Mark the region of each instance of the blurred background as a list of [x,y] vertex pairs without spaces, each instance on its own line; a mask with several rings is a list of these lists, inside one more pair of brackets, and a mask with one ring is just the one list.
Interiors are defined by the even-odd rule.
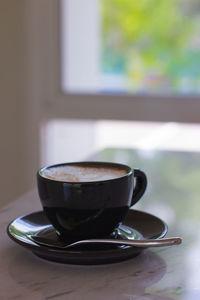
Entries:
[[32,0],[0,0],[0,35],[1,39],[0,56],[0,104],[0,131],[1,141],[0,154],[1,176],[1,196],[0,205],[6,204],[35,185],[35,175],[38,168],[47,164],[85,159],[97,151],[109,147],[117,147],[141,149],[159,149],[179,151],[200,151],[200,98],[200,38],[199,34],[200,20],[200,4],[198,0],[143,0],[139,1],[125,0]]

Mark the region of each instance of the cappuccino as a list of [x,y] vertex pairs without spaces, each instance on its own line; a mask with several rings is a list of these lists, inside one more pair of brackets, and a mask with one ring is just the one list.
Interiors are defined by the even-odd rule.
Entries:
[[42,175],[43,177],[54,180],[58,181],[69,182],[84,182],[99,181],[108,180],[121,177],[128,173],[127,172],[126,170],[115,167],[109,166],[110,167],[102,166],[95,166],[85,165],[85,166],[76,164],[78,165],[69,165],[57,166],[49,168],[43,170]]

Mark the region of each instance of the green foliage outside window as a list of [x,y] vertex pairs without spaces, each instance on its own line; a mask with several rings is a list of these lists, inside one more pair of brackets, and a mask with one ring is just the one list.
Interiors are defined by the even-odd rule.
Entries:
[[102,71],[106,74],[112,73],[121,74],[126,77],[130,90],[137,91],[151,91],[156,92],[163,91],[176,93],[177,92],[193,92],[195,93],[200,91],[200,40],[199,36],[200,20],[200,0],[142,0],[138,1],[134,0],[102,0],[102,36],[103,40],[102,55]]

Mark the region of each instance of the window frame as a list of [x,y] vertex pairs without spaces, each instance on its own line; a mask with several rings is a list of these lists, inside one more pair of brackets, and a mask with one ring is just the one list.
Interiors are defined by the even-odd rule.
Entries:
[[156,121],[161,122],[175,122],[200,123],[200,95],[196,96],[190,95],[181,95],[173,96],[161,95],[115,94],[105,94],[92,93],[88,94],[74,93],[64,93],[61,89],[61,19],[61,0],[29,0],[26,2],[28,11],[27,16],[29,52],[30,82],[30,86],[35,92],[35,100],[38,106],[38,112],[41,120],[55,118],[78,119],[85,119],[96,120],[98,119],[111,120]]

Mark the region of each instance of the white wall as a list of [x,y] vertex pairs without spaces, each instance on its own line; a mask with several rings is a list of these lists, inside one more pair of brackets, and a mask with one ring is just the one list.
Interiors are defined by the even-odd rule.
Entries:
[[27,42],[25,20],[26,17],[24,4],[26,0],[20,0],[16,1],[10,0],[0,0],[0,88],[0,175],[0,206],[9,202],[19,195],[28,190],[32,187],[34,183],[33,176],[31,179],[31,164],[35,163],[35,159],[31,159],[34,155],[31,151],[31,146],[29,143],[30,130],[29,117],[30,108],[29,107],[28,87]]

